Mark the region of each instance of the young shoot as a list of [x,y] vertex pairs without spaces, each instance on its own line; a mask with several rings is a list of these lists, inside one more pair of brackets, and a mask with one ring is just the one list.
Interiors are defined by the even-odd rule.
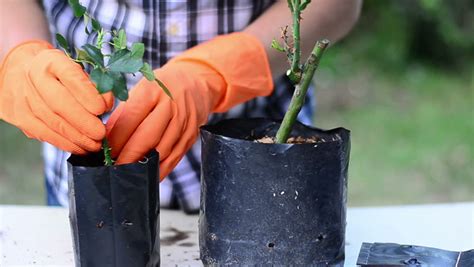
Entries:
[[272,47],[278,51],[286,53],[291,68],[287,71],[287,75],[291,81],[295,84],[295,90],[286,113],[281,124],[276,136],[276,143],[286,143],[290,134],[297,117],[303,105],[308,88],[312,81],[315,72],[326,48],[329,44],[329,41],[325,39],[318,41],[315,45],[310,55],[304,64],[300,64],[301,53],[300,44],[300,29],[301,13],[312,0],[287,0],[289,8],[292,14],[293,27],[292,28],[292,38],[288,37],[288,27],[283,28],[281,36],[282,44],[275,40],[272,41]]

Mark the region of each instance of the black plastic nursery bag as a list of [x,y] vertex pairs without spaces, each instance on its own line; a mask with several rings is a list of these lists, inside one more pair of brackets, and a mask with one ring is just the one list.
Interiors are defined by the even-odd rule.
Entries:
[[159,266],[160,262],[159,247],[159,220],[158,175],[158,155],[154,150],[143,160],[135,163],[113,166],[103,166],[103,157],[102,153],[80,156],[73,155],[68,159],[69,175],[69,182],[70,222],[73,236],[75,260],[76,266],[98,266],[102,267],[111,266],[117,267],[146,266]]
[[462,252],[457,252],[427,247],[411,245],[401,245],[393,243],[363,243],[359,255],[357,262],[358,266],[385,267],[405,266],[416,267],[474,267],[474,250],[470,250]]
[[341,128],[326,131],[309,127],[299,123],[295,125],[291,136],[316,137],[315,143],[293,144],[265,144],[252,141],[263,136],[274,136],[280,123],[264,119],[233,119],[201,127],[202,149],[201,208],[199,226],[201,260],[207,266],[342,266],[344,261],[344,249],[346,218],[347,175],[350,149],[349,131]]

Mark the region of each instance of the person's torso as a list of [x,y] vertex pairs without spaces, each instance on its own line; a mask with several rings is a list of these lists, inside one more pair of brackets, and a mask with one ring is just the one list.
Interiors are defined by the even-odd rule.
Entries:
[[[90,14],[99,21],[104,29],[109,30],[124,28],[127,32],[128,45],[134,42],[141,42],[145,44],[145,60],[155,68],[165,64],[168,59],[195,45],[219,35],[242,30],[271,6],[277,0],[171,0],[167,1],[153,0],[80,0]],[[166,196],[177,196],[181,205],[196,210],[199,206],[199,162],[200,146],[198,141],[186,155],[170,175],[171,187],[161,186],[160,201],[166,204]],[[269,96],[256,98],[237,106],[225,113],[214,114],[209,118],[210,123],[226,118],[243,117],[258,117],[281,118],[291,98],[292,92],[290,82],[286,79],[280,79],[275,82],[274,93]],[[59,33],[65,36],[71,47],[79,47],[94,41],[95,35],[88,36],[85,32],[82,19],[75,18],[67,0],[43,0],[44,8],[47,15],[52,36]],[[69,154],[45,143],[43,147],[43,153],[46,184],[50,204],[67,205],[67,167],[66,160]],[[307,101],[298,119],[306,123],[311,123],[311,101]],[[134,76],[128,75],[127,80],[128,88],[132,88],[141,75]]]
[[[145,60],[155,68],[164,64],[168,59],[197,44],[210,39],[218,35],[242,30],[268,8],[276,0],[217,0],[213,1],[203,0],[170,0],[166,1],[154,0],[80,0],[81,4],[87,8],[88,13],[100,22],[103,28],[109,30],[122,28],[126,30],[128,43],[141,42],[145,44],[146,49]],[[52,34],[59,33],[66,37],[70,44],[75,47],[80,47],[86,43],[93,41],[94,36],[89,36],[85,33],[82,19],[75,18],[66,0],[43,0],[44,7],[47,15]]]

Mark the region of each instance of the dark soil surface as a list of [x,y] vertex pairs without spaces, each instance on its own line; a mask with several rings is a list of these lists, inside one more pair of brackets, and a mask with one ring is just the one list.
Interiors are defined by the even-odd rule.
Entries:
[[[324,143],[324,139],[321,139],[315,136],[313,137],[306,138],[302,137],[289,137],[286,143],[291,144],[300,144],[315,143],[323,141]],[[259,143],[272,144],[276,143],[276,138],[274,137],[267,136],[260,138],[253,141]]]

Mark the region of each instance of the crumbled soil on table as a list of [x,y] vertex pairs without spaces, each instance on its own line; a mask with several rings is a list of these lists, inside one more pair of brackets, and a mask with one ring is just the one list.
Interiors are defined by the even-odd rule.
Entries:
[[[317,136],[309,137],[302,137],[300,136],[296,137],[289,137],[286,143],[289,144],[303,144],[312,143],[323,142],[326,140],[316,137]],[[258,143],[271,144],[275,144],[276,142],[276,137],[264,136],[264,137],[254,140],[254,142]]]
[[166,233],[171,233],[173,234],[165,237],[162,237],[160,241],[161,245],[168,246],[174,245],[175,244],[180,241],[184,240],[188,238],[190,232],[186,231],[181,231],[175,228],[171,227],[170,227],[164,231],[168,232]]

